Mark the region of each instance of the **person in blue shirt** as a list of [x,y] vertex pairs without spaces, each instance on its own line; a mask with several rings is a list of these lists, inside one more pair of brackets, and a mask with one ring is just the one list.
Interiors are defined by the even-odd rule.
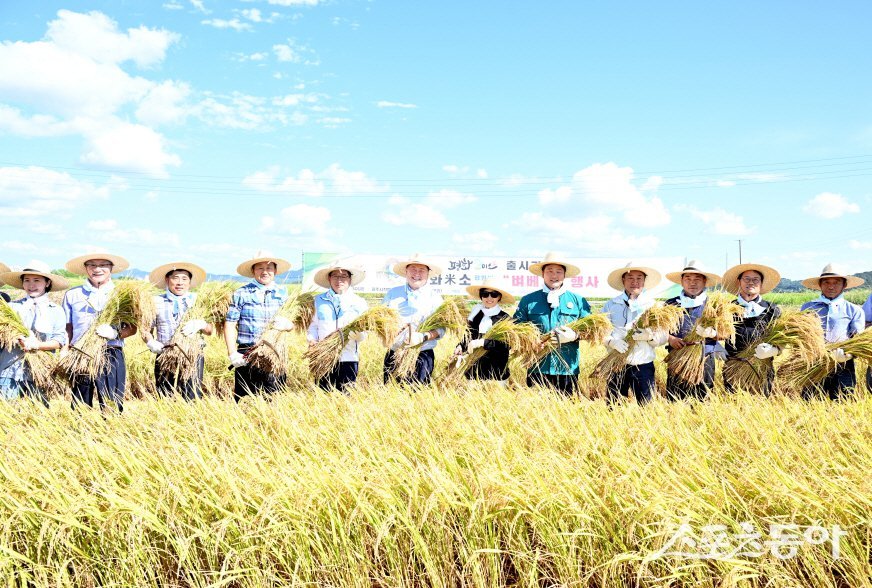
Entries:
[[[865,281],[855,276],[850,276],[828,263],[819,276],[810,277],[802,281],[804,287],[822,292],[819,297],[802,305],[801,310],[812,310],[820,316],[826,344],[831,344],[843,342],[863,331],[865,327],[866,319],[863,309],[858,305],[848,302],[843,295],[845,290],[862,285]],[[829,353],[836,363],[836,369],[828,375],[821,384],[821,389],[832,400],[839,400],[848,395],[856,386],[856,377],[853,357],[838,346]],[[816,391],[812,389],[802,390],[802,397],[807,400],[816,396]]]
[[575,396],[578,392],[578,378],[580,364],[578,334],[564,325],[590,314],[590,305],[586,299],[568,289],[565,280],[580,274],[580,268],[554,252],[549,252],[541,262],[530,265],[529,271],[543,279],[543,287],[522,297],[518,304],[514,317],[517,322],[531,322],[544,334],[548,334],[557,346],[556,350],[546,355],[539,363],[528,370],[527,385],[549,387],[566,396]]
[[32,261],[21,271],[8,271],[0,274],[2,283],[24,291],[24,297],[10,304],[29,331],[29,335],[20,337],[18,342],[20,349],[0,349],[0,394],[7,399],[15,398],[23,395],[39,401],[48,408],[47,391],[39,389],[24,358],[26,353],[38,351],[57,351],[67,344],[66,319],[62,307],[49,299],[48,294],[51,290],[59,291],[68,288],[68,281],[61,276],[52,273],[46,264],[38,261]]

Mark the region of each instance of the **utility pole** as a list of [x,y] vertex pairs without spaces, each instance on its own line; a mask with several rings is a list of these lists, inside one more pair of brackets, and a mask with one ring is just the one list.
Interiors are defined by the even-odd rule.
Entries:
[[739,260],[739,264],[742,264],[742,239],[737,239],[738,244]]

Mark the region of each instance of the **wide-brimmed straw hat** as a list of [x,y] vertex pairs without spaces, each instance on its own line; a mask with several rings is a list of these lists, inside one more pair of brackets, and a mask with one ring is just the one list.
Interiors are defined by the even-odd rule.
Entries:
[[700,274],[706,277],[706,287],[712,287],[718,284],[721,280],[721,275],[706,271],[698,260],[689,260],[681,271],[667,273],[666,278],[672,282],[680,285],[681,281],[682,275],[688,273],[693,273]]
[[129,262],[124,258],[120,256],[105,252],[95,252],[76,257],[70,260],[65,264],[65,268],[71,272],[83,276],[87,275],[87,271],[85,267],[85,263],[92,260],[101,260],[105,259],[113,264],[111,271],[112,274],[119,273],[125,270],[129,267]]
[[406,259],[398,262],[393,265],[392,270],[396,275],[406,276],[406,268],[410,265],[416,264],[427,266],[429,271],[428,276],[430,278],[440,275],[442,272],[442,268],[432,260],[425,257],[418,253],[416,253]]
[[609,286],[618,291],[623,291],[624,287],[622,279],[625,274],[631,271],[639,271],[646,275],[646,279],[644,284],[645,288],[652,288],[658,284],[661,280],[661,274],[655,269],[645,266],[637,265],[631,262],[621,268],[616,269],[609,273],[607,280]]
[[11,271],[11,268],[5,264],[1,262],[0,263],[0,272],[6,272]]
[[334,271],[339,270],[347,270],[351,275],[350,286],[355,286],[360,283],[365,279],[365,271],[358,266],[346,261],[341,261],[337,260],[317,270],[313,278],[314,283],[326,289],[330,289],[329,274]]
[[552,264],[564,266],[565,270],[565,277],[570,278],[578,275],[582,272],[579,267],[570,263],[561,255],[555,252],[548,252],[543,260],[529,266],[529,271],[535,275],[539,276],[543,276],[543,270],[544,266]]
[[841,268],[830,263],[825,266],[821,272],[820,276],[811,277],[801,281],[802,285],[809,289],[816,290],[821,290],[820,283],[821,279],[832,277],[843,278],[847,281],[845,289],[855,288],[863,284],[864,280],[856,276],[851,276],[842,271]]
[[165,287],[165,279],[167,274],[177,270],[181,270],[189,272],[191,276],[191,287],[195,287],[206,281],[206,271],[198,265],[188,262],[173,262],[156,267],[149,275],[149,281],[153,284],[161,288]]
[[722,278],[722,282],[724,289],[732,294],[738,294],[739,290],[739,278],[744,272],[751,271],[757,272],[763,276],[762,283],[760,289],[760,294],[764,294],[773,290],[779,283],[781,278],[779,272],[773,268],[764,265],[751,263],[743,263],[730,268],[725,272]]
[[286,260],[272,256],[268,252],[258,251],[254,257],[239,264],[237,271],[239,275],[250,278],[254,278],[253,266],[262,262],[273,262],[276,266],[276,275],[282,274],[291,268],[291,264]]
[[52,273],[48,265],[40,261],[32,260],[22,269],[17,271],[13,271],[8,268],[0,274],[0,280],[5,284],[19,289],[23,289],[23,275],[34,275],[41,276],[51,281],[51,285],[46,291],[56,291],[63,290],[69,287],[69,281],[62,276]]
[[476,300],[480,300],[480,289],[486,289],[496,291],[500,293],[501,295],[500,303],[511,304],[516,300],[513,295],[504,289],[496,285],[496,281],[488,278],[482,284],[473,284],[465,288],[471,298]]

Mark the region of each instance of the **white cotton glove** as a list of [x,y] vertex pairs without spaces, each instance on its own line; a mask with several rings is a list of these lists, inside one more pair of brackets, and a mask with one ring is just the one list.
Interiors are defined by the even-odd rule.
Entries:
[[425,342],[425,334],[418,332],[413,332],[407,344],[408,347],[415,347],[420,345]]
[[627,352],[629,348],[628,342],[621,338],[611,337],[607,340],[607,345],[612,349],[622,354]]
[[395,351],[403,347],[406,342],[408,334],[408,330],[404,328],[395,338],[391,346],[391,350]]
[[780,349],[776,346],[766,343],[759,343],[755,348],[754,356],[758,359],[763,360],[769,358],[773,358],[780,354]]
[[153,338],[146,342],[147,347],[153,354],[159,354],[164,348],[164,344]]
[[20,340],[20,345],[24,351],[33,351],[38,349],[40,342],[34,335],[29,335],[29,336]]
[[697,325],[695,331],[698,336],[705,338],[717,338],[717,330],[713,327],[704,327],[701,325]]
[[208,327],[208,323],[203,319],[194,319],[187,322],[182,328],[182,334],[187,337],[190,337],[202,331]]
[[845,352],[843,348],[838,348],[831,351],[830,353],[832,357],[835,361],[839,363],[843,363],[853,359],[853,355]]
[[289,331],[293,329],[293,324],[290,320],[282,316],[278,316],[273,319],[272,326],[275,329],[279,331]]
[[651,328],[645,328],[641,329],[636,329],[632,335],[632,339],[635,341],[644,342],[648,342],[653,340],[655,335]]
[[350,341],[361,342],[366,338],[367,334],[365,331],[352,331],[348,333],[348,338]]
[[469,342],[467,346],[468,351],[472,351],[476,349],[484,348],[484,341],[483,337],[478,339],[475,339]]
[[230,354],[229,358],[231,365],[235,368],[239,368],[245,365],[247,361],[244,355],[237,351]]
[[348,315],[342,315],[337,320],[337,328],[342,329],[349,325],[356,317],[351,317]]
[[111,340],[118,338],[118,332],[115,328],[108,324],[101,324],[96,327],[95,332],[100,337]]
[[578,339],[578,334],[571,329],[565,326],[561,326],[552,332],[552,340],[561,345],[564,344],[570,343]]

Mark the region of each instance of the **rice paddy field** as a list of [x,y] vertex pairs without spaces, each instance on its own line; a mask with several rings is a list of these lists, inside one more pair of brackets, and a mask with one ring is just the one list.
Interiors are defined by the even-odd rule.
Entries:
[[[48,409],[24,400],[0,404],[0,430],[4,450],[0,468],[0,576],[8,586],[164,586],[168,587],[353,586],[529,586],[870,587],[872,578],[872,397],[864,387],[846,402],[800,401],[788,383],[769,398],[718,390],[705,402],[607,405],[601,398],[604,383],[582,375],[582,398],[564,399],[546,390],[522,387],[522,374],[513,370],[513,385],[438,383],[455,341],[445,340],[438,346],[436,383],[423,389],[381,384],[382,345],[372,336],[363,343],[359,384],[348,396],[314,389],[304,362],[305,343],[300,335],[288,365],[288,389],[271,399],[251,398],[238,405],[227,398],[233,380],[223,345],[216,336],[207,340],[207,397],[195,403],[153,397],[153,356],[136,336],[128,340],[129,393],[123,414],[71,409],[67,398],[56,396]],[[588,374],[606,351],[583,343],[583,374]],[[662,362],[658,362],[659,385],[666,379]]]

